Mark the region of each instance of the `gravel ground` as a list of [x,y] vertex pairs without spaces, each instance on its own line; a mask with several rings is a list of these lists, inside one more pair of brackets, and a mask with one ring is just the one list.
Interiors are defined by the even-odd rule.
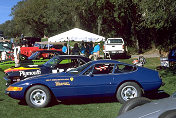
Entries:
[[155,57],[159,57],[161,56],[157,53],[152,53],[154,54],[145,54],[135,55],[131,55],[131,58],[138,58],[140,56],[144,56],[144,58],[151,58]]

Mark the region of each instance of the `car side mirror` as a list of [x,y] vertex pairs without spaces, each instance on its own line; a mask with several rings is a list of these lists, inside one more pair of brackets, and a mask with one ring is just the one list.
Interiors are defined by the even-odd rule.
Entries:
[[93,77],[93,73],[91,71],[88,75],[88,76]]

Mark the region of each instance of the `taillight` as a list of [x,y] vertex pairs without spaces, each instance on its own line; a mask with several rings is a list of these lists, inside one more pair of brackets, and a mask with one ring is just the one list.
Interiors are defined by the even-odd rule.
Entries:
[[122,45],[122,49],[124,49],[124,45]]

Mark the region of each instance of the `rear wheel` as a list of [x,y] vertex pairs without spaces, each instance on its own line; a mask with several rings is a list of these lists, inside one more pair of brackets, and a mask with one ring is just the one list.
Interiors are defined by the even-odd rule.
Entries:
[[118,89],[116,93],[116,97],[117,99],[120,103],[124,103],[129,100],[136,97],[141,97],[142,96],[142,92],[140,87],[137,83],[133,82],[126,82],[122,84]]
[[120,115],[130,110],[142,105],[147,103],[151,102],[151,100],[147,98],[143,97],[138,97],[136,98],[130,99],[130,100],[123,104],[119,111],[119,114],[117,115]]
[[40,85],[34,85],[36,86],[32,86],[31,89],[30,87],[26,93],[25,99],[27,104],[32,107],[38,108],[43,107],[47,107],[49,104],[51,100],[51,96],[50,92],[47,87]]

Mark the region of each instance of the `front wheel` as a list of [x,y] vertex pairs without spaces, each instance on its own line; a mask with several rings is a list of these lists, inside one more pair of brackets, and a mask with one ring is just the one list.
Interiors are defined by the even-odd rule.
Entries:
[[32,107],[39,108],[43,107],[47,107],[49,104],[51,100],[51,96],[50,92],[47,87],[40,85],[34,85],[36,86],[32,86],[31,89],[30,87],[26,93],[25,99],[27,104]]
[[138,98],[134,98],[129,100],[125,103],[123,104],[119,111],[119,114],[117,115],[120,115],[124,113],[137,107],[145,104],[151,102],[151,100],[147,98],[143,97],[136,97]]
[[124,103],[129,100],[136,97],[141,97],[142,96],[142,92],[140,87],[137,83],[133,82],[127,82],[123,83],[117,90],[116,95],[117,100],[121,103]]

